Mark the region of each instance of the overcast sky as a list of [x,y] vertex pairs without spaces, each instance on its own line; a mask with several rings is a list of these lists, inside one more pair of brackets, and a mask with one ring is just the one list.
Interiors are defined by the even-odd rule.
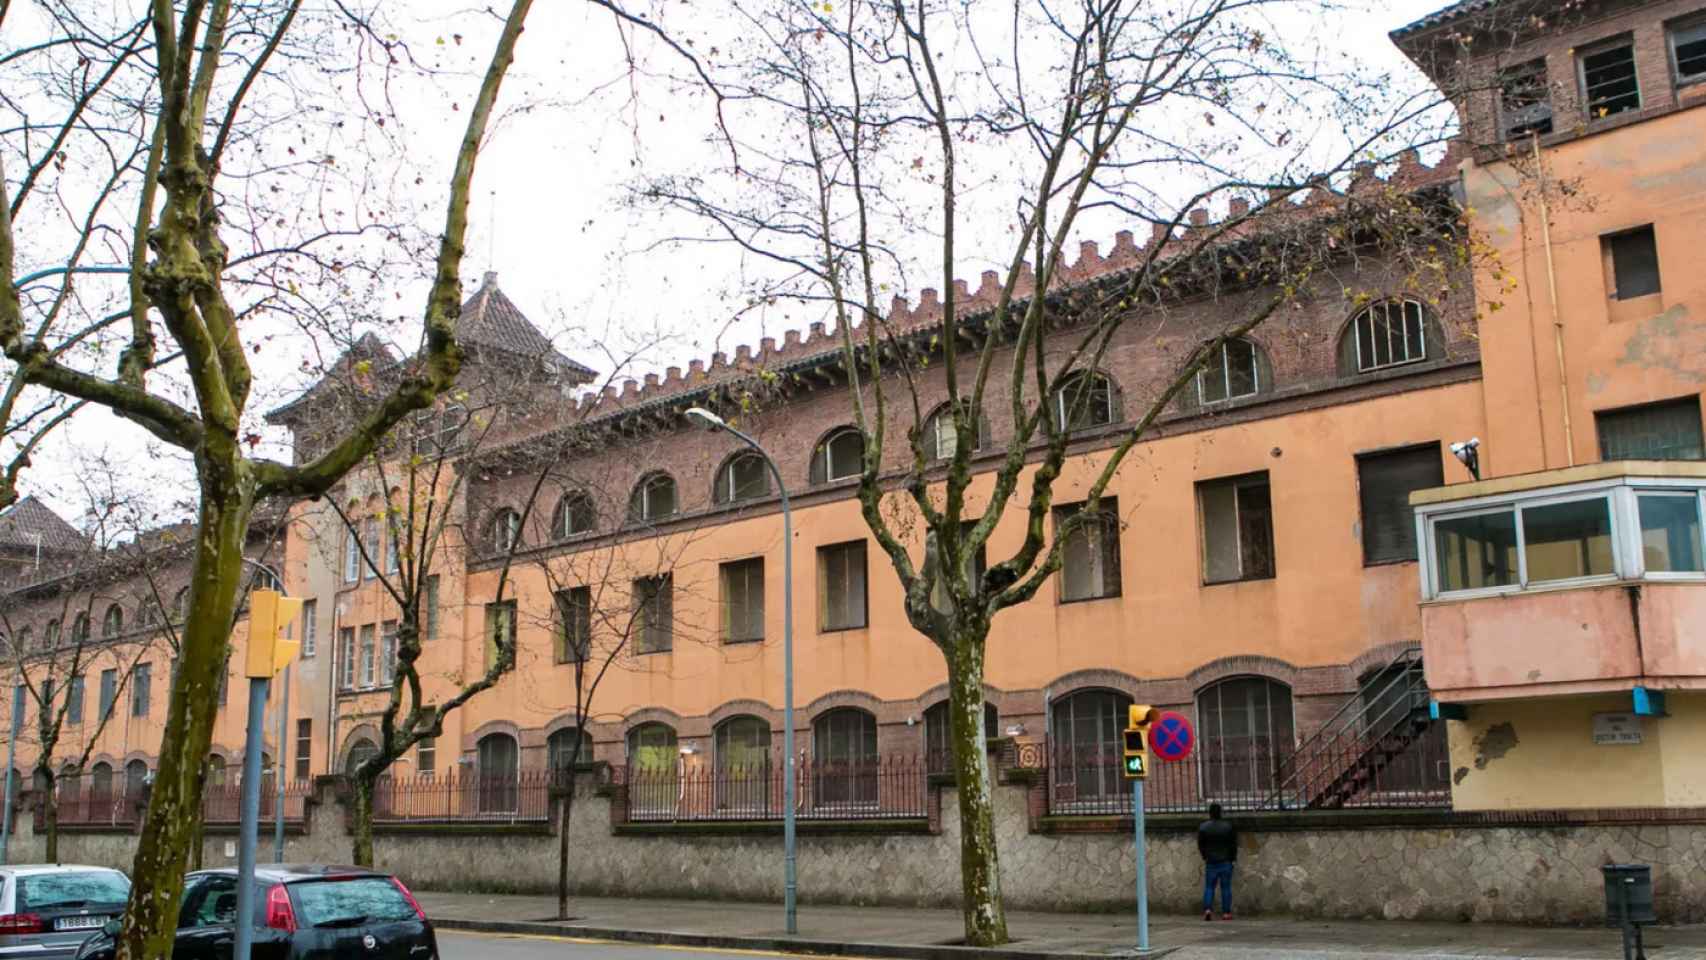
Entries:
[[[536,6],[504,92],[505,111],[480,159],[463,278],[470,293],[485,270],[498,270],[503,290],[567,354],[604,374],[613,365],[604,345],[665,336],[634,375],[750,343],[811,319],[787,310],[730,320],[739,302],[741,260],[723,251],[660,245],[665,233],[655,215],[637,212],[624,202],[639,171],[708,147],[706,104],[630,76],[608,14],[583,4],[556,2]],[[439,78],[395,93],[405,115],[414,112],[409,147],[422,167],[442,184],[464,115],[443,105],[470,96],[490,49],[492,18],[444,3],[409,6],[422,17],[401,26],[413,47],[445,72]],[[76,479],[80,464],[93,455],[136,465],[122,476],[134,496],[154,499],[162,518],[186,508],[193,491],[184,457],[153,447],[138,429],[94,410],[44,448],[23,484],[24,493],[40,494],[75,523],[85,504]],[[1319,44],[1387,69],[1412,71],[1386,33],[1440,7],[1442,0],[1398,0],[1372,4],[1312,26]],[[254,407],[263,410],[301,387],[300,352],[281,342],[256,358],[257,378],[267,384]],[[675,30],[691,34],[694,17],[716,10],[712,0],[689,0],[667,10]],[[403,284],[397,309],[418,313],[422,287]],[[1101,223],[1081,238],[1112,246],[1114,223]],[[986,266],[972,249],[961,275],[973,280]],[[275,434],[267,444],[276,456],[286,455]],[[430,218],[442,219],[442,203],[435,203]]]

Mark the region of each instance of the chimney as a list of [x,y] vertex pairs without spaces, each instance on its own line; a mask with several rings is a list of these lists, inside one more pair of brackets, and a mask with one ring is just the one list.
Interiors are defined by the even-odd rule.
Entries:
[[498,273],[494,270],[489,270],[483,273],[482,289],[496,289],[498,286]]
[[1230,213],[1233,218],[1243,217],[1248,214],[1250,207],[1248,199],[1241,197],[1235,197],[1230,200]]

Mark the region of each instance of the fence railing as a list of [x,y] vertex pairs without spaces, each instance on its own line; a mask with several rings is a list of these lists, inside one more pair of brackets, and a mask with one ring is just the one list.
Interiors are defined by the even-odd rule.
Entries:
[[550,811],[550,790],[554,778],[550,770],[530,770],[514,775],[445,775],[431,774],[402,778],[383,778],[376,785],[374,800],[374,822],[458,822],[517,823],[546,821]]
[[[241,787],[237,784],[209,784],[204,789],[202,808],[203,823],[211,824],[238,824],[241,816]],[[307,798],[314,792],[311,779],[285,782],[284,812],[286,821],[299,822],[305,820]],[[263,822],[270,821],[276,817],[278,786],[270,777],[262,777],[258,814]]]
[[[1202,744],[1192,756],[1174,763],[1154,760],[1145,783],[1144,805],[1146,813],[1199,812],[1216,802],[1228,810],[1257,810],[1270,800],[1289,767],[1291,756],[1260,746]],[[1049,751],[1048,810],[1051,815],[1129,815],[1132,810],[1132,782],[1123,778],[1123,756],[1117,751],[1087,751],[1059,746]],[[1370,771],[1368,783],[1344,806],[1362,808],[1441,808],[1450,806],[1449,759],[1441,738],[1424,736],[1396,754],[1386,766]],[[1344,765],[1358,762],[1372,745],[1346,741],[1334,748],[1345,752]],[[1300,802],[1282,803],[1281,807],[1302,807]]]
[[[785,774],[779,757],[763,763],[743,766],[685,765],[662,769],[627,769],[625,778],[627,819],[632,822],[690,821],[756,821],[782,819]],[[799,762],[796,774],[795,816],[800,819],[828,820],[922,819],[928,816],[927,798],[928,766],[923,757],[899,756],[868,762]]]
[[73,791],[61,786],[56,800],[56,816],[59,824],[74,826],[93,826],[108,825],[120,827],[130,827],[136,823],[141,798],[97,791]]

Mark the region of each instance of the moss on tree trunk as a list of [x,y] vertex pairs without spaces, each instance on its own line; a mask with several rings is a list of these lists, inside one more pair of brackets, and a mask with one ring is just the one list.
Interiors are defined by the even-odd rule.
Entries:
[[373,819],[376,778],[357,773],[354,789],[354,808],[351,827],[352,861],[354,865],[371,868],[374,862],[373,845]]
[[949,649],[949,714],[960,821],[963,921],[967,946],[994,946],[1008,942],[993,817],[993,797],[984,726],[983,663],[985,635],[962,625]]

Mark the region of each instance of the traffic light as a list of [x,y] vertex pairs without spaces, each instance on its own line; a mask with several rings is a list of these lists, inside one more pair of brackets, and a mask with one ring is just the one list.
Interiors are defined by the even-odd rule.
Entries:
[[303,599],[287,597],[275,591],[262,589],[251,592],[248,640],[245,675],[254,679],[271,678],[295,658],[300,646],[299,641],[285,638],[282,633],[300,616],[303,605]]
[[1129,709],[1128,725],[1124,732],[1122,773],[1126,779],[1146,780],[1149,767],[1148,736],[1149,728],[1157,716],[1157,711],[1150,705],[1132,705]]

